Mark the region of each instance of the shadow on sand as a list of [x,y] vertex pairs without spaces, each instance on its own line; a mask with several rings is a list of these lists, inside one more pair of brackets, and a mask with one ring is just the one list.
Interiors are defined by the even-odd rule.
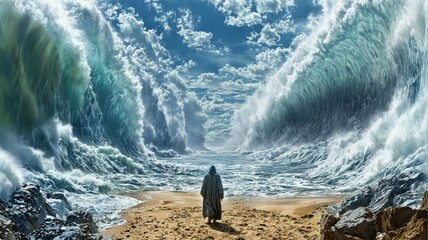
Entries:
[[222,232],[229,233],[231,235],[236,235],[240,234],[240,232],[236,230],[230,225],[227,223],[221,223],[215,222],[217,223],[213,223],[207,224],[214,230],[216,230]]

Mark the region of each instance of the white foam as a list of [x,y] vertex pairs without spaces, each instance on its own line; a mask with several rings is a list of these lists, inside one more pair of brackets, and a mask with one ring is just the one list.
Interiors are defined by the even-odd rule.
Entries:
[[12,156],[1,148],[0,149],[0,180],[1,184],[0,193],[0,197],[3,201],[7,201],[12,192],[23,183],[23,176],[21,167],[19,165],[17,160]]

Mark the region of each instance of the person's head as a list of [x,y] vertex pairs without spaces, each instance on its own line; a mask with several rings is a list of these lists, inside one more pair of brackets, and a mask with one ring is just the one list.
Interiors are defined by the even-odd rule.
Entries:
[[209,170],[210,175],[211,174],[215,174],[216,173],[216,169],[214,165],[212,165]]

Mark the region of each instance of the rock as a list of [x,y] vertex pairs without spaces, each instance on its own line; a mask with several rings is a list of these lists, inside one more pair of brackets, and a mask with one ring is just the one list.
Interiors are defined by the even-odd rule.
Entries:
[[325,240],[334,239],[335,237],[335,229],[333,229],[335,224],[339,221],[339,218],[334,215],[330,214],[326,213],[328,214],[322,214],[320,222],[320,238],[321,240]]
[[93,219],[92,215],[89,213],[84,211],[78,210],[77,211],[73,211],[67,218],[66,223],[66,225],[71,226],[75,225],[76,223],[82,230],[82,232],[86,233],[90,233],[95,234],[93,233],[98,233],[98,228],[96,224]]
[[49,192],[46,194],[46,198],[49,199],[56,199],[61,200],[64,204],[65,208],[71,211],[72,209],[71,205],[70,204],[63,193],[53,192]]
[[328,230],[336,224],[339,220],[339,218],[333,215],[329,214],[322,214],[320,224],[321,233],[324,230]]
[[50,192],[46,194],[46,196],[47,200],[54,210],[56,214],[56,217],[63,219],[64,219],[69,215],[72,210],[72,208],[70,204],[63,193],[54,193]]
[[345,234],[342,232],[337,231],[333,226],[332,230],[328,231],[325,232],[325,236],[324,239],[327,240],[367,240],[357,237]]
[[424,210],[428,210],[428,191],[425,191],[421,204],[420,209]]
[[41,225],[40,228],[34,231],[30,234],[30,238],[41,239],[54,239],[54,238],[62,235],[65,231],[63,227],[64,223],[64,221],[56,218],[52,218],[48,217]]
[[0,215],[0,239],[5,240],[14,240],[16,239],[12,229],[12,224],[11,220],[2,215]]
[[340,207],[339,214],[342,214],[350,210],[353,210],[359,207],[368,207],[375,193],[373,189],[374,188],[368,187],[366,189],[362,190],[362,192],[361,193],[351,197],[347,198],[342,202]]
[[403,207],[395,208],[391,207],[383,210],[375,215],[375,224],[378,235],[382,236],[381,240],[382,239],[388,239],[395,240],[402,239],[427,240],[427,220],[428,212],[425,210],[418,210],[412,209],[408,207]]
[[40,226],[42,222],[37,212],[32,208],[28,208],[22,205],[12,205],[12,207],[8,210],[11,221],[12,219],[13,225],[13,231],[16,232],[20,232],[24,234],[28,234],[39,227],[41,227]]
[[[26,184],[13,193],[8,204],[0,200],[0,239],[10,240],[19,239],[38,239],[42,240],[53,239],[66,239],[89,240],[95,240],[102,239],[102,236],[98,234],[98,230],[91,214],[80,211],[73,212],[68,216],[67,221],[55,217],[61,214],[57,212],[48,204],[46,199],[40,191],[40,187],[34,184]],[[64,195],[60,193],[49,193],[45,195],[51,202],[58,203],[69,212],[71,207]]]
[[387,207],[389,207],[393,205],[393,200],[395,196],[399,193],[400,189],[396,186],[388,186],[386,188],[376,192],[373,198],[368,207],[370,210],[376,213]]
[[5,211],[7,207],[7,204],[0,199],[0,213],[2,212],[6,212]]
[[422,182],[426,181],[427,178],[425,174],[418,172],[414,171],[410,171],[399,174],[400,175],[381,180],[378,184],[377,188],[375,189],[375,193],[368,207],[372,212],[377,213],[383,209],[394,205],[394,198],[397,198],[396,202],[399,203],[404,201],[396,196],[404,194],[410,190],[414,185],[418,185]]
[[7,210],[9,217],[13,223],[13,230],[16,232],[21,232],[27,234],[40,227],[41,224],[47,215],[55,214],[52,208],[47,204],[45,199],[40,191],[40,186],[33,184],[24,184],[21,188],[14,192],[11,197],[10,202],[11,207]]
[[394,231],[405,226],[417,211],[408,207],[398,207],[400,208],[389,207],[374,215],[376,231],[378,232],[382,232],[386,233],[390,231]]
[[362,207],[349,211],[343,214],[341,218],[334,226],[336,230],[344,235],[350,235],[350,237],[356,237],[364,239],[375,239],[376,233],[375,226],[373,218],[373,213],[369,209]]
[[397,195],[393,198],[393,201],[392,206],[397,207],[403,207],[405,206],[414,208],[420,205],[420,198],[421,194],[417,192],[408,191]]

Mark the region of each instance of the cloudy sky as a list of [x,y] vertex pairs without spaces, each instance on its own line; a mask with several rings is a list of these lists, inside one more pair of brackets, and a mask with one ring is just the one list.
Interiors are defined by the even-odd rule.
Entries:
[[112,10],[110,18],[117,21],[123,32],[129,22],[140,25],[140,29],[146,33],[148,41],[152,41],[152,46],[160,52],[159,57],[170,68],[175,70],[181,77],[189,90],[195,93],[208,120],[205,125],[207,145],[211,146],[223,141],[230,136],[230,129],[234,111],[239,108],[241,104],[283,64],[292,48],[296,37],[304,34],[306,24],[311,16],[319,14],[320,8],[316,0],[179,0],[120,0],[106,6],[108,16],[108,9],[125,9],[126,13],[122,15]]

